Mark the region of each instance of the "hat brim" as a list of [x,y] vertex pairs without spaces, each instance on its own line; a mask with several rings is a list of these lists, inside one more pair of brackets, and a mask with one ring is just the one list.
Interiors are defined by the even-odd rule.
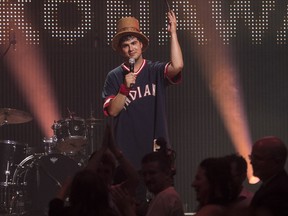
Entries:
[[148,46],[149,44],[149,40],[144,34],[137,32],[121,32],[117,33],[113,38],[112,41],[112,46],[113,50],[118,51],[120,50],[119,42],[122,37],[130,35],[134,36],[138,38],[139,38],[143,45],[142,51],[144,52]]

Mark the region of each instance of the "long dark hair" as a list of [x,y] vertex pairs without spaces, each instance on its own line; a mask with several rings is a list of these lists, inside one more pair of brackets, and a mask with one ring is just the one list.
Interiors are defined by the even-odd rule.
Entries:
[[230,164],[225,161],[224,159],[220,158],[206,158],[208,159],[204,159],[200,164],[200,167],[205,170],[205,174],[209,182],[210,187],[210,191],[208,203],[206,204],[213,204],[228,205],[236,199],[237,195],[237,193],[234,182],[231,175],[230,168]]
[[79,171],[75,176],[72,182],[70,195],[69,199],[71,207],[70,215],[77,216],[81,215],[85,216],[106,215],[113,215],[110,207],[109,200],[109,191],[107,185],[103,181],[97,174],[96,172],[90,170],[86,170]]

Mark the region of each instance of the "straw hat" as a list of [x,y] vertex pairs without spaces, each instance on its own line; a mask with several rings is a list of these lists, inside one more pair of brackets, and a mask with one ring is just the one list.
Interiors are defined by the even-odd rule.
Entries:
[[143,45],[142,51],[143,50],[144,52],[149,43],[149,39],[143,34],[140,32],[139,23],[137,19],[133,17],[124,17],[126,18],[121,18],[117,23],[117,32],[115,36],[113,37],[112,42],[112,47],[115,51],[119,50],[119,43],[120,39],[124,36],[131,35],[136,37],[140,39]]

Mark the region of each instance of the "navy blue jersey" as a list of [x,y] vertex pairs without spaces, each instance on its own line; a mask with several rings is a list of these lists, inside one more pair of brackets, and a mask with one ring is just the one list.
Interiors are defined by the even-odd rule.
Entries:
[[[140,163],[143,156],[153,150],[153,143],[154,139],[161,137],[165,138],[169,144],[165,104],[165,91],[166,87],[179,81],[181,77],[181,73],[172,79],[169,79],[166,75],[166,71],[169,63],[159,62],[152,62],[148,60],[144,60],[142,65],[136,73],[137,77],[134,85],[126,99],[125,105],[122,111],[115,117],[113,122],[115,139],[117,144],[123,152],[126,157],[138,168],[140,168]],[[103,90],[102,95],[104,102],[103,108],[106,115],[108,115],[106,109],[113,98],[118,94],[120,87],[124,80],[126,73],[130,70],[123,64],[108,73]]]

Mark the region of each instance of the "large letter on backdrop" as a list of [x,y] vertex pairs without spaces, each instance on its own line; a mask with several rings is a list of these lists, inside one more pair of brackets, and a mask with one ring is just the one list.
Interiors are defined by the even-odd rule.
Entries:
[[[62,41],[66,44],[74,44],[79,38],[83,38],[87,32],[91,30],[92,26],[91,0],[81,0],[83,1],[75,0],[48,0],[44,5],[44,29],[48,31],[52,38],[57,38]],[[65,11],[65,16],[70,8],[70,12],[69,16],[65,17],[64,18],[60,11]],[[63,20],[68,22],[64,22],[67,26],[63,25],[63,21]],[[75,16],[78,20],[75,20]],[[70,22],[71,19],[74,22]],[[61,16],[62,20],[59,19]]]

